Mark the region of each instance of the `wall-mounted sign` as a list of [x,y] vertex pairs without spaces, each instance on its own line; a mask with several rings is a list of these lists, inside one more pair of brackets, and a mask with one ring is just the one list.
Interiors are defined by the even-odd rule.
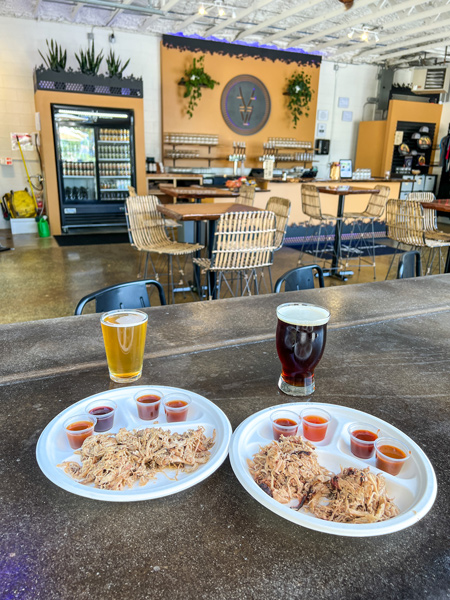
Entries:
[[317,123],[317,137],[326,135],[326,123]]
[[349,98],[347,97],[339,97],[338,102],[338,107],[341,108],[348,108],[349,106]]
[[25,133],[10,133],[11,141],[11,146],[12,150],[19,150],[19,146],[17,140],[18,140],[23,151],[30,151],[34,150],[33,142],[31,134]]
[[399,145],[403,142],[403,138],[404,132],[402,131],[396,131],[395,134],[394,141],[394,145]]
[[221,98],[221,112],[224,119],[230,129],[239,134],[244,135],[253,135],[262,129],[265,125],[270,115],[271,105],[269,93],[264,84],[258,79],[250,75],[240,75],[230,80],[223,90]]
[[318,110],[317,115],[317,120],[320,121],[328,121],[328,118],[329,114],[328,110]]
[[342,111],[342,121],[349,122],[351,122],[353,119],[353,112],[351,111]]

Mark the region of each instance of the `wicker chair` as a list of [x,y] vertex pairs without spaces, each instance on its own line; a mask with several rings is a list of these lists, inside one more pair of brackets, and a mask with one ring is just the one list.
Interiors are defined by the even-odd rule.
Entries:
[[[439,272],[441,272],[441,248],[450,246],[450,234],[439,231],[429,231],[426,226],[424,211],[421,202],[412,200],[389,200],[386,207],[387,236],[397,242],[396,251],[401,243],[410,246],[414,249],[430,248],[430,253],[426,269],[426,274],[430,274],[432,270],[433,262],[436,249],[439,249]],[[386,278],[387,279],[395,257],[394,253]]]
[[[269,211],[257,211],[253,212],[237,212],[223,214],[219,219],[216,230],[212,258],[193,258],[194,262],[201,267],[202,271],[208,275],[208,297],[213,298],[212,285],[217,292],[217,297],[220,298],[221,284],[225,283],[232,296],[237,295],[240,287],[240,295],[252,295],[252,282],[254,286],[254,293],[259,295],[259,288],[257,274],[257,269],[262,269],[269,266],[273,263],[273,254],[275,247],[276,225],[276,218],[274,213]],[[216,282],[210,275],[218,274]],[[235,282],[236,286],[235,291],[231,288]],[[226,278],[227,273],[230,277],[230,281]]]
[[239,195],[236,200],[236,203],[241,204],[252,207],[254,206],[255,192],[255,186],[246,185],[242,185],[239,189]]
[[318,230],[314,236],[306,236],[300,251],[300,257],[298,262],[299,266],[302,262],[301,256],[304,252],[305,245],[310,242],[316,240],[316,248],[314,253],[315,257],[323,255],[323,250],[319,255],[319,247],[321,239],[321,235],[322,227],[328,223],[326,222],[332,220],[336,221],[337,219],[336,215],[326,214],[321,212],[320,196],[316,186],[309,184],[301,184],[301,195],[302,209],[303,213],[309,217],[308,227],[310,227],[313,223],[313,221],[319,221]]
[[[166,232],[164,218],[157,208],[159,201],[156,196],[130,196],[126,202],[126,215],[129,235],[131,244],[139,251],[147,253],[145,266],[144,279],[147,275],[148,262],[151,252],[160,255],[166,255],[168,260],[168,289],[173,304],[175,300],[175,291],[192,291],[185,281],[184,270],[179,263],[179,256],[188,256],[200,250],[204,247],[198,244],[181,243],[170,240]],[[181,288],[175,288],[173,274],[173,256],[177,261]],[[155,272],[155,279],[159,281],[159,276],[152,261],[153,268]]]
[[[375,189],[379,190],[379,194],[371,194],[366,208],[361,212],[344,212],[344,219],[353,219],[353,223],[351,233],[351,241],[353,237],[356,228],[359,234],[357,241],[351,245],[351,251],[359,253],[359,267],[364,266],[374,267],[374,279],[376,279],[376,266],[375,245],[374,224],[375,220],[380,220],[385,211],[386,204],[389,198],[390,188],[386,186],[376,185]],[[360,252],[364,249],[372,250],[371,255],[372,261],[364,265],[361,264],[364,260]],[[372,245],[367,244],[367,233],[371,230]],[[350,266],[347,260],[346,267]]]
[[[430,231],[438,231],[436,211],[432,209],[428,209],[424,208],[425,224],[426,229]],[[434,194],[431,192],[412,192],[408,194],[407,200],[423,202],[435,202],[436,199]]]
[[[287,226],[291,208],[291,202],[287,199],[279,197],[271,197],[266,204],[266,210],[274,213],[276,217],[276,225],[275,246],[274,251],[280,250],[283,245],[285,239]],[[267,267],[269,272],[270,290],[273,289],[272,283],[271,266]]]

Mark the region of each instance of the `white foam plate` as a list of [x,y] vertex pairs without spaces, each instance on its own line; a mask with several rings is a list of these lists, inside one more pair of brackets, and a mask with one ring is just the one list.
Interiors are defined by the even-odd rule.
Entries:
[[[156,421],[144,421],[139,419],[133,398],[134,394],[148,386],[132,386],[96,394],[77,402],[60,413],[46,426],[37,443],[36,454],[38,464],[42,471],[52,482],[69,492],[93,499],[117,502],[133,501],[154,499],[177,493],[193,486],[204,480],[218,469],[227,456],[232,430],[228,419],[221,409],[201,395],[179,388],[155,385],[167,393],[181,391],[190,394],[192,399],[187,422],[167,423],[162,405]],[[114,427],[104,434],[116,433],[123,427],[130,429],[141,429],[154,426],[180,433],[203,426],[208,437],[216,430],[215,445],[210,449],[211,455],[210,460],[192,473],[179,472],[175,481],[175,470],[167,469],[166,474],[162,473],[142,487],[137,483],[131,488],[121,491],[104,490],[95,488],[92,484],[84,485],[73,479],[56,465],[66,461],[76,461],[81,464],[79,455],[75,455],[68,442],[63,426],[64,421],[72,415],[83,413],[89,403],[98,399],[110,399],[115,401],[118,406],[115,416]]]
[[[364,412],[337,405],[301,402],[285,404],[271,407],[252,415],[239,425],[233,435],[230,447],[230,458],[232,467],[238,479],[245,489],[260,503],[278,515],[296,524],[318,531],[336,535],[356,537],[376,536],[395,532],[411,526],[418,521],[432,508],[437,492],[437,485],[434,470],[428,458],[416,443],[398,429],[384,421]],[[317,518],[305,509],[295,510],[274,500],[257,485],[250,474],[247,463],[261,448],[274,440],[269,415],[276,409],[292,410],[298,414],[305,408],[323,408],[329,412],[332,417],[325,440],[315,443],[319,464],[338,474],[342,467],[370,468],[374,473],[381,473],[385,477],[388,496],[393,498],[400,511],[399,515],[386,521],[370,524],[348,524],[332,522]],[[394,476],[375,468],[375,457],[365,460],[355,457],[350,450],[349,426],[355,422],[361,422],[374,425],[381,429],[380,435],[391,437],[405,442],[412,454],[398,475]],[[298,434],[302,433],[300,426]]]

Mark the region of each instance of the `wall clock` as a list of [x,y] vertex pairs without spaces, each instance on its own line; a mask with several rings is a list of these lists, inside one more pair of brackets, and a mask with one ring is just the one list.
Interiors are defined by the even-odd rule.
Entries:
[[269,93],[265,85],[258,79],[250,75],[240,75],[230,80],[223,90],[221,98],[221,112],[224,119],[230,129],[241,135],[253,135],[262,129],[265,125],[270,115],[271,106]]

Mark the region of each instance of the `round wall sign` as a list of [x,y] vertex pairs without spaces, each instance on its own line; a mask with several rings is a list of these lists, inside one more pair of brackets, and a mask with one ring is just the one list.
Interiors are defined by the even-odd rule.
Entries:
[[244,135],[253,135],[262,129],[265,125],[270,115],[271,106],[269,93],[265,85],[258,79],[250,75],[240,75],[230,80],[223,90],[221,98],[221,109],[222,115],[229,128],[235,132]]

